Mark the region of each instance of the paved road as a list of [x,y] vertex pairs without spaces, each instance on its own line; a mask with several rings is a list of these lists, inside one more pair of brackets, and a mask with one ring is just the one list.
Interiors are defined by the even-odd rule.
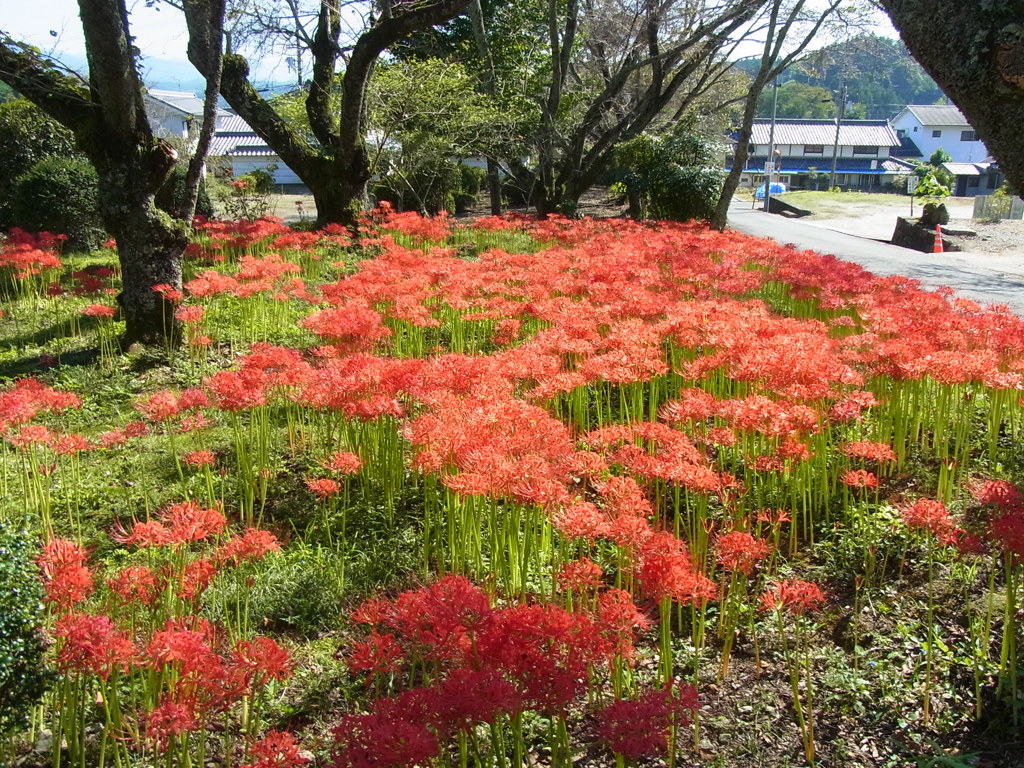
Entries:
[[949,286],[962,295],[984,304],[1006,304],[1016,313],[1024,315],[1024,254],[988,254],[963,252],[938,254],[924,254],[865,237],[860,237],[826,228],[828,223],[786,218],[750,208],[750,203],[736,203],[730,209],[729,227],[745,233],[774,239],[781,243],[791,243],[802,249],[810,249],[857,263],[878,275],[900,274],[919,280],[926,289]]

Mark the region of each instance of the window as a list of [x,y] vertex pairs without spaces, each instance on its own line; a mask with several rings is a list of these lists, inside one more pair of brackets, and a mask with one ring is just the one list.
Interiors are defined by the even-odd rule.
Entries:
[[867,155],[878,156],[878,146],[857,145],[853,147],[853,155]]
[[823,154],[824,150],[824,146],[820,144],[816,144],[814,145],[804,145],[803,149],[804,155],[813,154]]
[[972,176],[974,177],[969,177],[967,185],[970,188],[976,188],[980,186],[980,178],[976,176]]
[[918,126],[913,126],[913,132],[917,132],[918,130]]
[[932,133],[932,137],[935,138],[940,138],[942,134],[941,130],[933,130]]
[[897,137],[903,139],[906,135],[906,130],[904,129],[897,129],[896,131]]
[[972,130],[965,130],[961,132],[960,140],[966,142],[973,142],[978,140],[977,137],[976,132]]

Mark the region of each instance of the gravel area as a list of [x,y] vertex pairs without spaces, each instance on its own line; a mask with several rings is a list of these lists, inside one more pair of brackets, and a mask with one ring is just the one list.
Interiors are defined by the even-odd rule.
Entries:
[[965,219],[952,219],[949,228],[972,230],[978,234],[973,237],[955,237],[962,250],[983,253],[1024,255],[1024,220],[1002,220],[993,222]]

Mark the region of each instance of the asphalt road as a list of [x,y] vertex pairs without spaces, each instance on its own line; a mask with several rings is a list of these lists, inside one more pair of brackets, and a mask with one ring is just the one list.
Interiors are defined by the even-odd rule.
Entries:
[[859,264],[877,275],[902,275],[919,280],[925,288],[951,287],[961,295],[983,304],[1007,304],[1016,314],[1024,315],[1024,254],[991,254],[960,252],[937,254],[924,254],[865,237],[860,237],[826,228],[827,222],[809,222],[751,209],[750,203],[737,203],[730,208],[729,227],[738,231],[826,254]]

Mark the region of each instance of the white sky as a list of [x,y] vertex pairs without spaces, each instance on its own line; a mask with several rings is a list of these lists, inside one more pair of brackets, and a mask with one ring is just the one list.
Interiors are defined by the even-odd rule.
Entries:
[[[85,50],[76,0],[0,0],[0,30],[17,40],[27,42],[47,53],[52,53],[59,59],[61,53],[84,56]],[[145,57],[154,57],[186,63],[187,30],[181,14],[172,7],[158,5],[148,8],[143,0],[128,0],[131,28],[138,47]],[[255,67],[255,73],[260,79],[289,80],[293,77],[283,63],[268,60]],[[879,34],[892,37],[897,36],[882,13],[874,30]]]
[[[38,0],[34,3],[23,0],[0,0],[0,28],[15,39],[31,43],[45,52],[55,49],[69,53],[83,55],[85,50],[76,0]],[[139,48],[149,55],[184,60],[187,34],[183,18],[179,12],[169,7],[147,8],[142,0],[129,0],[130,22]]]

